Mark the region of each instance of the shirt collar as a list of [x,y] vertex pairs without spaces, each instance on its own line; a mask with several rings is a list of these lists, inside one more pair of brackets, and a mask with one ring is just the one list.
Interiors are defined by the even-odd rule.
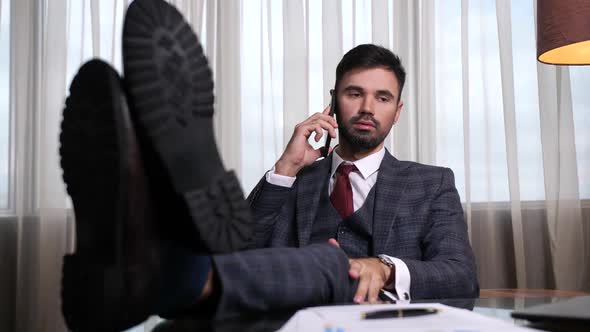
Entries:
[[364,179],[366,180],[367,178],[378,170],[383,159],[385,154],[385,149],[383,146],[380,150],[370,155],[351,163],[342,159],[336,151],[336,149],[334,150],[332,158],[332,166],[330,174],[332,178],[338,167],[341,163],[354,164]]

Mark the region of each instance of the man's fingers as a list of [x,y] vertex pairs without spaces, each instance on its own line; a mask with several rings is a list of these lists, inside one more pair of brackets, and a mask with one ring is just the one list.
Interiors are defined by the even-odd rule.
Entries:
[[331,238],[328,240],[329,244],[330,244],[338,248],[340,248],[340,246],[338,242],[333,238]]
[[335,129],[331,123],[322,119],[318,119],[310,124],[312,124],[316,127],[315,128],[316,133],[318,133],[318,127],[320,132],[322,132],[322,135],[318,134],[314,137],[314,139],[317,143],[323,135],[323,130],[327,130],[329,135],[333,138],[336,138],[336,133]]
[[378,302],[378,298],[379,292],[382,287],[383,286],[379,280],[372,279],[368,289],[368,301],[373,304]]
[[301,123],[302,124],[307,124],[316,122],[317,120],[321,120],[329,122],[332,126],[336,128],[338,127],[336,119],[332,116],[329,115],[322,112],[323,113],[316,113],[311,116]]
[[328,121],[320,119],[315,120],[315,121],[307,123],[302,123],[296,126],[295,134],[301,134],[308,138],[310,137],[312,132],[316,132],[315,140],[318,141],[323,135],[323,130],[327,130],[332,138],[336,138],[336,132],[334,126]]
[[353,300],[357,303],[362,303],[365,299],[367,295],[367,292],[369,287],[370,279],[365,277],[366,278],[361,278],[359,282],[358,287]]
[[322,136],[323,136],[323,132],[322,128],[318,123],[315,127],[315,130],[314,130],[316,134],[314,138],[315,141],[318,142],[319,142]]
[[314,122],[318,124],[323,128],[321,129],[327,130],[332,138],[336,138],[336,133],[334,125],[332,122],[324,119],[318,119]]
[[328,106],[324,109],[322,113],[328,115],[329,115],[331,109],[331,105],[329,103]]
[[322,129],[321,126],[317,125],[313,123],[303,123],[298,125],[296,129],[295,136],[299,135],[303,135],[306,139],[310,139],[309,138],[313,132],[315,132],[317,138],[317,135],[323,135]]
[[361,264],[353,260],[349,260],[350,264],[349,272],[349,276],[354,279],[356,279],[360,277],[360,273],[362,268]]

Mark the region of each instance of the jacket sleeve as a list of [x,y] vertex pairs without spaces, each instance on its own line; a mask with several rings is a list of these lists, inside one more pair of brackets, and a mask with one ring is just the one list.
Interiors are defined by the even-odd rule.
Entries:
[[409,269],[411,277],[411,285],[410,292],[413,299],[425,299],[469,297],[477,297],[479,292],[474,255],[468,239],[467,229],[459,196],[455,187],[453,172],[446,167],[442,173],[440,187],[436,193],[430,207],[428,218],[428,227],[421,244],[422,245],[422,260],[403,259]]
[[274,185],[266,181],[264,175],[249,195],[247,199],[251,209],[254,225],[254,240],[252,244],[252,248],[260,248],[269,246],[272,236],[274,228],[278,220],[287,218],[293,220],[295,212],[296,183],[291,188]]

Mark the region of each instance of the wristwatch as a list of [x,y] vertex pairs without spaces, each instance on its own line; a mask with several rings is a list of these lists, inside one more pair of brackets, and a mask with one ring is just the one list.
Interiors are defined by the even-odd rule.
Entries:
[[381,262],[382,263],[391,269],[391,272],[388,279],[385,283],[385,286],[391,285],[394,283],[395,279],[395,265],[393,260],[388,256],[384,254],[381,254],[377,256]]
[[[394,260],[390,257],[384,254],[382,254],[378,255],[378,257],[381,262],[392,269],[392,273],[390,275],[389,279],[386,283],[386,285],[392,285],[395,281],[395,267]],[[402,297],[402,294],[396,294],[399,298],[399,300],[410,300],[410,298],[408,292],[404,292]]]
[[384,254],[381,254],[377,256],[381,262],[382,263],[391,268],[395,268],[395,265],[393,260],[388,256]]

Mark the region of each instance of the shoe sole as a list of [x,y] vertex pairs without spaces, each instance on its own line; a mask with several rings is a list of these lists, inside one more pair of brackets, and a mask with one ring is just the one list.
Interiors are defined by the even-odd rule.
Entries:
[[[151,301],[144,296],[138,301],[142,294],[149,295],[145,281],[146,268],[137,269],[138,261],[130,261],[130,257],[140,257],[138,252],[147,248],[154,249],[154,243],[149,241],[150,219],[130,210],[135,201],[145,199],[145,190],[139,190],[140,197],[130,197],[130,185],[141,186],[136,180],[140,176],[131,164],[138,153],[133,136],[133,132],[121,80],[116,72],[107,64],[99,60],[91,60],[82,66],[72,82],[63,115],[60,138],[60,151],[63,176],[67,191],[72,200],[76,217],[76,253],[64,257],[61,294],[62,300],[62,310],[67,326],[74,331],[120,331],[141,323],[148,317],[148,307],[141,305]],[[128,252],[124,252],[124,241],[128,241],[132,235],[137,243],[146,242],[142,247],[137,246]],[[132,307],[127,303],[140,303]],[[145,225],[135,225],[143,220]]]
[[[181,198],[186,217],[190,219],[194,234],[199,240],[194,250],[215,253],[226,253],[246,248],[250,243],[252,235],[251,219],[248,205],[244,199],[239,182],[233,172],[225,172],[216,145],[213,130],[213,86],[212,73],[197,37],[179,12],[172,6],[162,0],[136,0],[128,7],[123,30],[123,59],[126,86],[131,106],[132,115],[137,124],[141,137],[149,141],[145,148],[150,151],[146,154],[154,154],[158,164],[149,171],[154,179],[166,175],[172,192]],[[167,187],[161,184],[156,187]]]
[[[70,94],[66,100],[61,127],[60,144],[61,165],[66,189],[72,200],[76,217],[77,252],[91,258],[98,263],[114,264],[119,254],[116,249],[121,235],[121,225],[126,216],[127,196],[126,187],[121,185],[122,179],[126,178],[126,168],[121,156],[126,154],[126,144],[120,140],[122,135],[118,132],[116,114],[121,112],[121,92],[115,87],[118,83],[116,73],[111,72],[107,64],[97,60],[93,60],[84,64],[74,78],[70,87]],[[103,208],[96,207],[99,203]]]

